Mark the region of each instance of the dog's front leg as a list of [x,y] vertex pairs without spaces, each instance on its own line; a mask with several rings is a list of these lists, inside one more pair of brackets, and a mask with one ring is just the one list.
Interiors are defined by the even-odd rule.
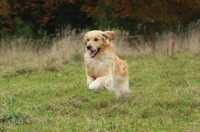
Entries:
[[102,76],[104,77],[99,77],[89,85],[89,89],[95,91],[99,91],[97,90],[101,87],[104,87],[108,85],[110,82],[111,84],[111,77],[109,76]]
[[94,80],[95,79],[87,75],[87,85],[89,86]]

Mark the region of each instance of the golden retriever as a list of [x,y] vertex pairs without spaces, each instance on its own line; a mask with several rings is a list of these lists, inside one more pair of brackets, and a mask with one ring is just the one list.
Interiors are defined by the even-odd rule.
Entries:
[[86,47],[86,52],[84,55],[85,66],[86,70],[87,80],[87,84],[90,90],[92,90],[96,92],[99,92],[102,87],[106,88],[107,90],[115,92],[116,96],[120,98],[130,91],[129,88],[128,66],[126,62],[120,59],[116,55],[114,46],[110,41],[115,39],[115,32],[113,31],[105,31],[105,32],[97,30],[95,30],[87,32],[84,38],[84,43]]

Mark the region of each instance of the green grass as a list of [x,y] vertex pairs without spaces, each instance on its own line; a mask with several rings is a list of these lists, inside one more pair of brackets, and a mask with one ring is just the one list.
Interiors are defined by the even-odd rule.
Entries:
[[131,57],[124,57],[127,61],[129,65],[130,83],[131,94],[124,100],[116,100],[115,95],[104,90],[98,94],[89,91],[86,85],[86,80],[84,66],[83,62],[70,61],[63,70],[59,71],[55,70],[42,70],[34,71],[27,69],[18,69],[11,72],[2,74],[0,78],[0,131],[21,131],[19,132],[36,131],[102,131],[125,132],[136,131],[171,131],[200,131],[200,55],[184,54],[177,54],[172,58],[162,54],[154,54],[152,55],[135,55]]

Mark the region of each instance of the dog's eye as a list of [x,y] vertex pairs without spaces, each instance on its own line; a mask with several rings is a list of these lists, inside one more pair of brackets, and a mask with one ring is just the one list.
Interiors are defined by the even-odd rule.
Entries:
[[95,37],[94,41],[98,41],[100,39],[96,38]]
[[89,38],[86,40],[89,41]]

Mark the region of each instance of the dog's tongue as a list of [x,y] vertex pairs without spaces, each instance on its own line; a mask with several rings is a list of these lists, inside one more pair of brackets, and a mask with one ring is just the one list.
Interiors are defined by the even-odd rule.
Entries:
[[90,57],[94,57],[96,52],[98,51],[96,50],[92,51],[94,50],[90,50]]

